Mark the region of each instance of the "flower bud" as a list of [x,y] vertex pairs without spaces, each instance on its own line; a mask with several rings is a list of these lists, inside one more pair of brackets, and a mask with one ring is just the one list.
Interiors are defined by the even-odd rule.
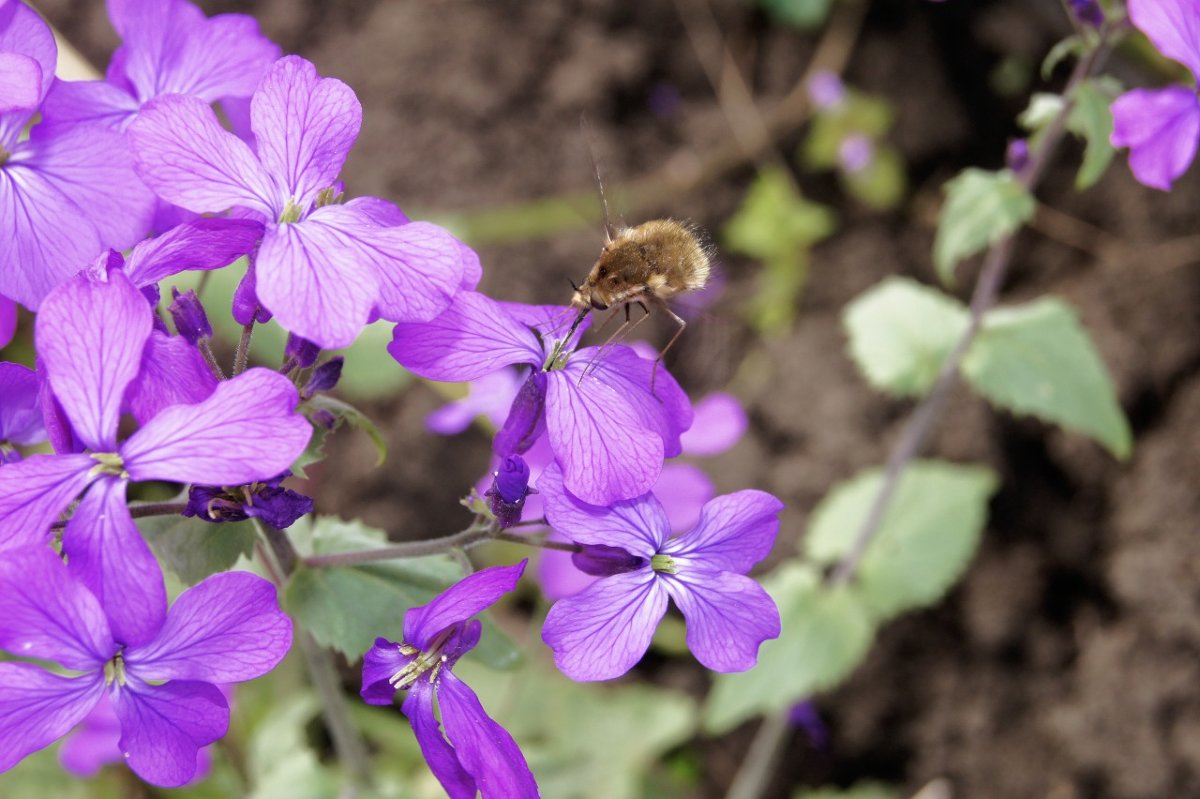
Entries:
[[1030,153],[1027,139],[1018,138],[1010,140],[1006,150],[1006,163],[1009,169],[1015,171],[1019,171],[1025,168],[1029,161]]
[[230,489],[207,486],[192,486],[189,491],[188,501],[182,515],[186,517],[194,517],[210,523],[236,522],[255,517],[274,527],[282,529],[290,526],[302,516],[313,511],[312,499],[289,489],[283,488],[280,484],[289,472],[269,481]]
[[645,566],[647,562],[646,558],[635,555],[620,547],[593,544],[583,546],[582,551],[572,553],[572,562],[580,571],[593,576],[606,577],[635,571]]
[[213,331],[200,300],[194,290],[189,290],[182,294],[176,289],[172,288],[173,301],[168,309],[174,321],[177,332],[186,340],[194,345],[203,340],[210,340],[213,335]]
[[1078,21],[1084,24],[1099,28],[1104,23],[1105,19],[1104,13],[1099,3],[1095,0],[1068,0],[1072,11]]
[[511,455],[504,458],[494,476],[493,484],[485,494],[489,502],[489,507],[502,529],[513,526],[520,521],[526,498],[531,491],[528,486],[530,471],[523,458],[518,455]]
[[296,366],[306,368],[313,365],[320,353],[320,347],[314,343],[294,334],[289,333],[285,348],[285,360],[291,362]]
[[845,86],[837,74],[828,70],[819,70],[808,80],[807,87],[809,97],[815,107],[819,110],[830,110],[840,105],[845,99]]
[[544,409],[546,390],[546,376],[544,372],[534,371],[521,387],[513,401],[507,418],[503,426],[494,438],[493,451],[500,457],[526,452],[541,435],[545,428]]
[[875,148],[872,142],[868,137],[861,134],[853,134],[846,137],[839,146],[838,155],[839,164],[844,171],[850,174],[856,174],[869,166],[874,158]]
[[341,356],[337,356],[326,361],[315,369],[306,385],[303,393],[305,397],[310,397],[315,393],[332,390],[339,381],[345,359]]

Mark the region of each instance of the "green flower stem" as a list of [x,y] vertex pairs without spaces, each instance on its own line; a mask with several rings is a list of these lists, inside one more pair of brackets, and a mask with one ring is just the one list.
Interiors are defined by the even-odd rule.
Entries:
[[[129,505],[129,514],[134,518],[168,515],[179,515],[187,508],[187,502],[173,501],[171,502],[147,503],[137,503]],[[61,529],[65,527],[69,520],[53,522],[52,529]]]

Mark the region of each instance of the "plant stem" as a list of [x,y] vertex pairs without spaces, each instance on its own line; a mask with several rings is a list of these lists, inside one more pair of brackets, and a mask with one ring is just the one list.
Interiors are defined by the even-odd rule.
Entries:
[[390,560],[412,558],[441,554],[456,548],[465,548],[493,537],[493,530],[490,523],[486,526],[475,524],[457,533],[436,539],[399,543],[375,549],[310,556],[302,559],[304,565],[311,568],[322,568],[355,565]]
[[232,374],[235,376],[244,372],[247,366],[250,348],[255,322],[254,318],[251,318],[250,322],[243,326],[243,330],[235,353],[235,360]]
[[225,380],[225,375],[211,348],[211,346],[208,340],[201,340],[198,344],[198,348],[201,352],[214,376],[219,380]]
[[541,539],[536,539],[526,536],[517,535],[498,530],[493,536],[494,539],[509,542],[545,549],[549,549],[568,552],[583,552],[583,547],[579,544]]
[[726,794],[726,799],[756,799],[763,793],[772,774],[781,748],[789,728],[788,719],[788,708],[776,711],[765,717],[751,744],[743,762]]
[[[883,482],[873,501],[848,553],[832,570],[829,580],[833,585],[849,581],[854,575],[862,558],[878,531],[907,465],[924,450],[940,414],[957,382],[960,366],[981,328],[984,315],[995,302],[1011,261],[1015,233],[1003,237],[987,251],[971,300],[968,326],[943,364],[932,388],[919,403],[908,420],[886,463]],[[1016,172],[1016,180],[1030,192],[1041,179],[1066,130],[1067,120],[1073,108],[1076,90],[1100,65],[1107,53],[1105,31],[1101,30],[1101,43],[1077,63],[1064,90],[1065,103],[1043,132],[1039,145],[1026,164]]]
[[[186,502],[175,502],[145,503],[139,503],[133,504],[128,507],[131,518],[139,518],[155,516],[174,515],[180,514],[188,507]],[[63,529],[69,520],[57,521],[52,524],[52,529]]]

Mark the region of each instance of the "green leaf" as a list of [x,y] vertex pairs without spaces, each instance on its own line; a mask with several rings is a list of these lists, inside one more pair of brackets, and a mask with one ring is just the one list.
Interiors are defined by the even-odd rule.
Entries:
[[779,639],[764,642],[760,650],[758,665],[748,672],[717,674],[704,710],[704,727],[711,734],[721,734],[755,715],[781,708],[838,684],[860,663],[868,651],[874,630],[870,616],[850,586],[826,588],[813,569],[793,560],[785,563],[761,581],[779,607],[783,632]]
[[313,409],[324,410],[334,415],[337,420],[335,430],[344,422],[366,433],[376,448],[377,456],[376,467],[380,466],[385,462],[388,451],[385,438],[373,421],[359,410],[346,402],[325,394],[319,394],[312,397],[305,404]]
[[309,746],[304,733],[306,725],[314,719],[320,710],[320,704],[311,693],[303,693],[273,707],[269,715],[256,727],[249,743],[246,760],[254,788],[248,799],[326,799],[337,794],[338,786],[336,777],[320,764],[315,754]]
[[804,165],[814,169],[832,169],[838,167],[841,145],[851,135],[866,136],[875,143],[889,132],[894,122],[894,114],[891,104],[884,99],[848,89],[844,100],[837,107],[818,111],[814,116],[808,132],[798,153],[799,161]]
[[327,438],[332,431],[327,428],[322,424],[312,423],[313,433],[304,451],[291,466],[292,474],[301,479],[308,479],[307,467],[325,460],[328,456],[325,450],[325,445]]
[[644,774],[659,764],[664,753],[684,743],[694,735],[696,719],[695,701],[685,694],[640,683],[611,684],[575,683],[556,671],[541,648],[536,655],[529,657],[525,668],[511,672],[487,671],[465,661],[454,668],[457,674],[475,690],[487,711],[516,738],[537,778],[543,796],[558,799],[640,799],[654,794],[644,791]]
[[[990,469],[924,460],[911,463],[902,476],[878,530],[859,563],[855,580],[865,602],[879,620],[935,603],[958,580],[976,550],[986,519],[987,502],[998,483]],[[850,553],[862,524],[882,485],[882,470],[873,467],[832,490],[816,508],[803,546],[807,555],[818,564],[831,565]]]
[[835,221],[833,213],[823,206],[807,201],[799,194],[789,176],[780,168],[769,168],[761,171],[749,189],[741,208],[724,227],[723,234],[727,246],[733,251],[764,260],[782,256],[790,256],[798,250],[805,249],[833,232]]
[[895,208],[903,198],[907,184],[904,164],[898,152],[893,148],[883,145],[877,145],[874,155],[869,164],[862,169],[851,173],[842,172],[842,179],[848,193],[870,208],[878,210],[889,210]]
[[833,0],[760,0],[760,5],[771,16],[784,24],[806,30],[812,30],[825,23]]
[[[324,646],[334,648],[352,659],[360,657],[380,635],[399,642],[403,637],[403,616],[408,609],[424,604],[463,576],[457,561],[446,555],[391,560],[344,567],[312,568],[300,564],[285,587],[284,608]],[[322,515],[313,522],[303,518],[289,529],[290,538],[301,557],[376,549],[389,544],[384,533],[356,521],[346,521]],[[510,641],[484,616],[483,639],[471,654],[495,668],[512,668],[520,658]]]
[[1073,108],[1067,118],[1067,128],[1086,142],[1082,165],[1076,179],[1076,189],[1083,190],[1095,184],[1102,176],[1115,155],[1115,150],[1110,141],[1114,121],[1109,107],[1123,88],[1119,82],[1111,78],[1100,77],[1087,80],[1079,84],[1075,91]]
[[1058,298],[1044,298],[1018,307],[997,309],[985,315],[981,332],[964,359],[963,374],[975,389],[995,405],[1017,414],[1028,414],[1095,438],[1120,460],[1129,457],[1133,440],[1129,424],[1118,402],[1114,386],[1099,355],[1072,308]]
[[1055,119],[1062,110],[1065,104],[1065,100],[1061,95],[1050,93],[1035,93],[1031,96],[1029,105],[1018,117],[1019,124],[1032,134],[1029,143],[1031,148],[1036,148],[1046,127]]
[[1043,80],[1049,80],[1057,66],[1070,56],[1079,57],[1086,51],[1087,45],[1079,35],[1072,35],[1054,45],[1043,61],[1041,68],[1041,73]]
[[230,569],[241,556],[248,556],[252,551],[257,536],[251,521],[214,524],[192,517],[175,515],[140,518],[136,520],[137,526],[163,565],[188,585],[194,585],[210,575]]
[[843,323],[849,336],[851,355],[870,383],[877,388],[898,396],[921,396],[933,383],[946,358],[967,327],[968,313],[965,307],[951,296],[907,278],[893,277],[886,279],[851,302],[843,312]]
[[953,283],[954,271],[959,261],[977,253],[1015,231],[1032,217],[1036,209],[1035,199],[1016,179],[1011,171],[990,172],[970,167],[947,183],[945,188],[947,196],[939,217],[939,224],[934,247],[934,260],[939,278],[948,285]]

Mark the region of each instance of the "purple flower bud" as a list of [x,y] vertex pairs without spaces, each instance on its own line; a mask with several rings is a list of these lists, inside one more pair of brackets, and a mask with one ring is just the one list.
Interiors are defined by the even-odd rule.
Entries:
[[253,505],[247,508],[248,515],[258,518],[267,524],[280,529],[290,527],[295,521],[313,511],[313,499],[292,490],[279,487],[266,487],[253,496]]
[[1017,138],[1010,141],[1007,147],[1006,154],[1006,162],[1008,167],[1014,171],[1020,171],[1028,164],[1030,153],[1027,139]]
[[168,308],[171,314],[178,332],[185,340],[194,345],[203,340],[210,340],[213,335],[213,331],[200,300],[193,289],[182,294],[176,289],[172,287],[172,295],[174,300]]
[[313,423],[318,424],[328,430],[333,430],[336,426],[338,422],[337,416],[330,411],[323,409],[317,409],[311,412],[310,418]]
[[303,392],[305,397],[310,397],[316,393],[331,390],[335,387],[341,376],[344,360],[343,356],[337,356],[323,363],[314,370]]
[[845,172],[855,174],[869,166],[874,157],[874,145],[868,137],[860,134],[852,134],[844,139],[839,146],[838,157],[840,165]]
[[845,97],[845,87],[839,76],[830,70],[821,70],[813,75],[808,82],[807,88],[810,99],[818,110],[830,110],[841,104]]
[[312,511],[313,505],[311,498],[280,486],[286,474],[264,483],[257,483],[231,489],[205,486],[191,486],[187,504],[181,515],[188,517],[195,517],[210,523],[220,523],[241,521],[253,516],[276,528],[287,528],[302,516]]
[[1072,11],[1077,19],[1083,24],[1092,26],[1097,28],[1104,24],[1105,18],[1103,10],[1096,0],[1070,0],[1070,4]]
[[519,390],[503,426],[494,438],[493,451],[500,457],[526,452],[541,435],[545,428],[544,408],[546,395],[546,373],[539,371],[532,373]]
[[829,741],[829,733],[814,703],[809,700],[794,704],[789,711],[788,718],[790,724],[804,731],[812,745],[822,749],[826,747]]
[[530,492],[528,485],[530,470],[524,459],[517,455],[510,455],[503,459],[498,470],[494,474],[494,480],[491,488],[484,494],[489,500],[489,506],[501,528],[507,528],[516,525],[520,520],[526,498]]
[[631,553],[621,547],[597,544],[584,545],[582,551],[571,554],[572,563],[581,571],[590,575],[604,577],[635,571],[644,567],[648,562],[646,558]]
[[289,334],[285,347],[285,360],[291,362],[296,366],[306,368],[313,365],[320,353],[320,347],[312,342],[294,334]]

